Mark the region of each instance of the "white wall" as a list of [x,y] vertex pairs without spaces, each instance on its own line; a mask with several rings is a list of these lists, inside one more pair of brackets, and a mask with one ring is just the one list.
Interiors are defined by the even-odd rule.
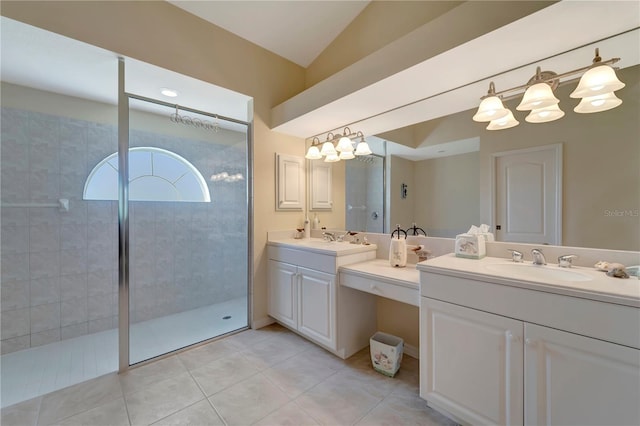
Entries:
[[415,199],[414,214],[415,221],[426,230],[429,236],[453,238],[458,234],[466,232],[471,224],[479,225],[479,152],[474,152],[458,155],[420,161],[414,163],[414,170],[417,194]]

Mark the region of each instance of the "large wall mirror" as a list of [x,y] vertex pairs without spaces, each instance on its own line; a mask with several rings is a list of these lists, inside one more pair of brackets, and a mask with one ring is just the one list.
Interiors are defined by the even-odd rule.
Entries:
[[[519,98],[504,103],[514,113],[521,124],[511,129],[496,131],[485,130],[486,124],[472,121],[474,109],[377,135],[389,142],[389,222],[408,228],[414,221],[432,236],[451,237],[467,230],[471,224],[487,223],[493,225],[491,199],[492,183],[491,164],[494,153],[553,144],[562,144],[562,245],[611,249],[640,250],[640,106],[640,65],[618,70],[618,78],[627,85],[615,93],[624,103],[620,106],[608,111],[590,114],[579,114],[572,111],[578,101],[569,97],[576,83],[559,87],[555,92],[566,115],[557,121],[535,124],[524,122],[525,113],[515,111]],[[403,182],[408,188],[406,199],[400,196]],[[426,159],[422,153],[430,151]]]

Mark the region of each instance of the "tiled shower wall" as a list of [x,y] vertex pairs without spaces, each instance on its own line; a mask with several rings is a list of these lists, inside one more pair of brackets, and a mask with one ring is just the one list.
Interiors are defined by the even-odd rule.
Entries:
[[[362,160],[356,159],[347,161],[346,172],[346,205],[355,207],[347,211],[346,224],[347,229],[354,231],[365,231],[379,233],[383,233],[384,216],[382,187],[384,187],[383,174],[382,159],[378,157],[373,157]],[[374,218],[373,212],[377,212],[377,218]],[[366,206],[365,210],[360,209],[361,206]]]
[[[5,353],[117,327],[117,203],[113,201],[83,201],[82,194],[87,175],[97,163],[117,150],[117,130],[115,126],[7,108],[2,108],[1,177],[1,296],[2,352]],[[132,323],[246,295],[247,212],[246,181],[229,183],[208,181],[212,203],[130,202],[131,253],[130,286]],[[238,145],[191,140],[139,131],[131,131],[131,146],[154,146],[173,151],[190,161],[207,177],[221,171],[245,174],[246,154],[243,134],[238,134]],[[3,207],[8,204],[27,203],[55,203],[60,198],[69,198],[71,210],[62,213],[57,208]]]

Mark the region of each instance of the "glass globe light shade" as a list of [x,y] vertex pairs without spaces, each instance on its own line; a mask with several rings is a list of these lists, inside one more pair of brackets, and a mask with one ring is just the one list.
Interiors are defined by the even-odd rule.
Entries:
[[608,93],[589,97],[584,97],[574,109],[575,112],[580,113],[592,113],[604,111],[614,108],[622,104],[622,100],[617,97],[612,91]]
[[373,153],[370,149],[369,145],[364,141],[360,141],[362,142],[359,142],[356,148],[355,153],[356,156],[369,155]]
[[516,108],[517,110],[522,111],[546,108],[559,103],[559,99],[555,97],[551,88],[548,83],[538,83],[531,86],[526,90],[522,100]]
[[342,160],[349,160],[355,158],[355,156],[353,152],[348,151],[344,151],[339,154],[339,158]]
[[511,128],[519,125],[519,121],[517,121],[513,115],[513,114],[509,109],[508,115],[500,119],[492,120],[486,128],[488,130],[499,130]]
[[336,162],[340,161],[340,159],[337,153],[335,154],[330,154],[326,156],[324,161],[327,162],[331,163],[332,162]]
[[336,155],[337,157],[337,153],[335,148],[332,142],[325,142],[323,144],[320,152],[322,156]]
[[312,160],[320,159],[323,157],[322,156],[317,146],[310,146],[305,156],[305,158]]
[[601,65],[590,69],[582,76],[577,87],[569,96],[573,98],[579,98],[590,97],[604,94],[618,90],[626,86],[617,77],[613,68],[607,65]]
[[541,123],[553,121],[561,118],[566,114],[561,110],[560,110],[557,104],[548,107],[537,109],[532,110],[525,118],[526,121],[530,123]]
[[336,150],[339,152],[352,152],[354,149],[351,139],[345,136],[344,136],[339,139],[338,145],[337,143]]
[[500,98],[496,96],[491,96],[482,100],[476,113],[473,117],[473,121],[482,122],[491,121],[497,119],[505,117],[508,113],[508,109],[505,109]]

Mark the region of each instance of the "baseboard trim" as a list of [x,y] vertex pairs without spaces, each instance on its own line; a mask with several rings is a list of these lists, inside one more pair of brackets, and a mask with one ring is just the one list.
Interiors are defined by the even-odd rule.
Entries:
[[251,328],[254,329],[259,329],[267,326],[277,322],[272,318],[268,316],[257,320],[253,320],[252,323]]
[[405,343],[403,350],[404,354],[405,354],[416,359],[419,359],[419,348],[416,347],[412,345],[406,344]]

